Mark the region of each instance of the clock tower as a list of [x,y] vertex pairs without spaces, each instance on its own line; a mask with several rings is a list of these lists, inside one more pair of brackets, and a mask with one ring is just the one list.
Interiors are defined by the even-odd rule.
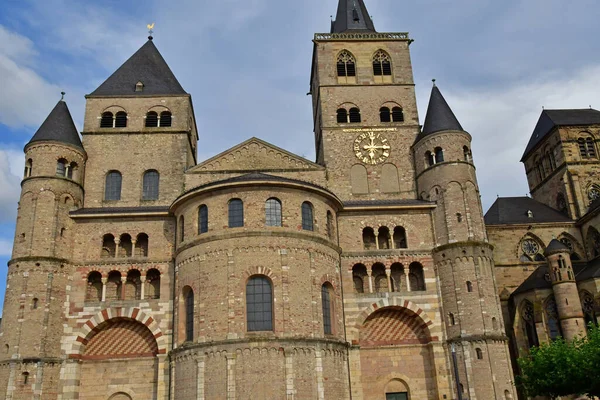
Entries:
[[409,48],[411,41],[407,33],[381,33],[376,31],[363,1],[341,0],[330,33],[319,33],[315,35],[311,82],[317,162],[327,168],[329,187],[343,200],[365,200],[416,199],[415,173],[411,147],[419,133],[419,126]]

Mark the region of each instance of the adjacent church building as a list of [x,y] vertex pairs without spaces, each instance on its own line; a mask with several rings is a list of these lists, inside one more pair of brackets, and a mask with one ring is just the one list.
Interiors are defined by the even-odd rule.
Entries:
[[598,323],[600,283],[600,161],[600,112],[593,110],[544,110],[523,157],[532,197],[498,199],[484,217],[474,162],[483,158],[471,152],[472,135],[463,128],[437,86],[433,86],[425,120],[418,118],[408,33],[377,33],[363,0],[341,0],[330,33],[315,33],[310,85],[316,158],[313,162],[254,137],[205,161],[196,159],[203,132],[198,132],[191,99],[156,48],[152,37],[99,87],[87,95],[83,131],[78,133],[65,102],[61,99],[24,149],[24,174],[0,333],[0,397],[5,399],[68,400],[235,400],[413,400],[436,399],[505,400],[519,398],[514,384],[515,360],[534,346],[562,336],[569,339],[586,333],[587,323]]

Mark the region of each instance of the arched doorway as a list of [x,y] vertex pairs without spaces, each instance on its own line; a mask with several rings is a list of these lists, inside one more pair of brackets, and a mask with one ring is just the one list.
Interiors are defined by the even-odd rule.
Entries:
[[[134,387],[140,398],[155,398],[157,387],[158,359],[158,345],[154,336],[147,326],[135,320],[126,318],[115,318],[106,321],[94,328],[81,353],[81,377],[79,393],[81,399],[91,398],[99,393],[105,393],[108,400],[132,400],[131,396],[125,392]],[[120,392],[114,393],[116,387],[120,388]]]

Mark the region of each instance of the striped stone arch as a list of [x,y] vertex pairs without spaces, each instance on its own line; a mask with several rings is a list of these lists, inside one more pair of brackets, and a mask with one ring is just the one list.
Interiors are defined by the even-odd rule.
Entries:
[[391,299],[380,299],[377,303],[373,303],[357,316],[354,328],[357,330],[361,329],[368,317],[378,310],[385,307],[401,307],[410,310],[422,319],[425,326],[430,327],[433,323],[433,322],[422,309],[412,302],[408,300],[403,300],[395,297]]
[[245,273],[247,279],[251,277],[251,276],[260,275],[264,275],[273,280],[273,273],[271,269],[267,267],[257,266],[253,267],[251,267],[246,270]]
[[70,351],[69,358],[81,358],[83,351],[90,340],[98,331],[98,327],[110,320],[120,318],[136,321],[146,326],[151,331],[158,346],[158,354],[167,354],[167,344],[164,336],[158,325],[154,319],[143,312],[138,308],[109,308],[103,310],[92,317],[81,327],[76,339],[73,343]]

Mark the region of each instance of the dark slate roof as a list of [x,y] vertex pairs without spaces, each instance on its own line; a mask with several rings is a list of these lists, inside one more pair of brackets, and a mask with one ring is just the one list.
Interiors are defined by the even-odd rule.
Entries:
[[592,109],[565,109],[561,110],[543,110],[521,160],[522,162],[530,152],[556,127],[561,126],[582,126],[600,124],[600,111]]
[[335,21],[332,22],[331,33],[357,32],[364,31],[376,32],[373,22],[368,12],[363,0],[339,0],[338,8]]
[[[152,40],[149,40],[103,83],[93,92],[89,95],[91,96],[156,95],[182,95],[186,93],[154,44]],[[136,92],[135,87],[138,82],[142,82],[144,86],[142,91]]]
[[348,201],[344,202],[344,207],[352,207],[385,206],[415,206],[430,205],[434,205],[437,203],[428,201],[411,199],[402,199],[400,200],[360,200]]
[[434,85],[431,94],[424,125],[422,131],[418,136],[416,140],[417,142],[428,135],[438,132],[448,130],[453,130],[462,131],[464,130],[441,93],[438,87]]
[[532,290],[538,289],[551,289],[552,285],[550,281],[547,276],[548,272],[548,266],[540,266],[513,292],[511,296],[514,296],[518,294],[528,292]]
[[588,262],[586,266],[577,268],[574,265],[574,271],[576,276],[576,280],[579,282],[594,278],[600,278],[600,257]]
[[544,255],[548,256],[549,255],[554,253],[563,252],[570,253],[570,249],[564,244],[556,239],[553,239],[546,248]]
[[62,100],[60,100],[53,109],[32,138],[26,146],[35,142],[44,141],[53,141],[72,145],[83,149],[82,143],[66,103]]
[[[528,224],[550,222],[573,222],[567,216],[552,208],[529,197],[508,197],[504,198],[498,198],[486,213],[485,218],[486,225],[523,224]],[[528,218],[528,211],[533,211],[533,218]]]

